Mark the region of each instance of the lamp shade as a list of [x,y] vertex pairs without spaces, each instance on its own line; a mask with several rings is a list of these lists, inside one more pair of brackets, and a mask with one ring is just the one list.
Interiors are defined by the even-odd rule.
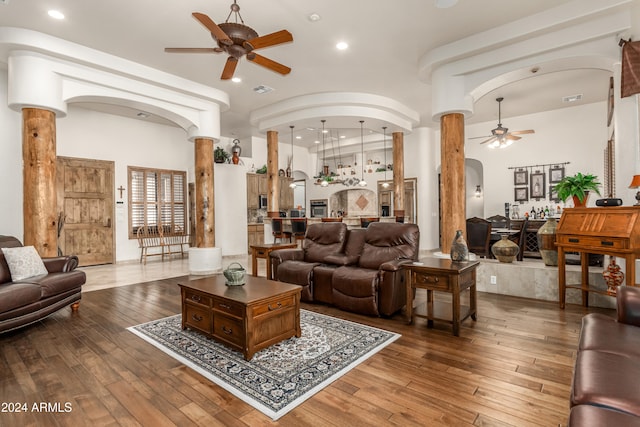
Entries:
[[634,175],[632,179],[632,181],[629,186],[629,188],[639,188],[640,186],[640,175]]

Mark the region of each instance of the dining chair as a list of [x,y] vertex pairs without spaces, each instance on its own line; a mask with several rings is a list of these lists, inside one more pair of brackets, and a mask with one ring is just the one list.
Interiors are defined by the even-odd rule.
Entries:
[[292,233],[288,231],[284,231],[283,226],[283,222],[282,218],[272,218],[272,234],[274,237],[273,243],[276,244],[276,239],[280,239],[281,243],[284,239],[288,239],[291,244]]
[[476,254],[476,256],[481,256],[487,258],[491,256],[490,248],[491,232],[492,227],[491,222],[482,218],[474,217],[466,220],[466,236],[469,252]]
[[517,244],[519,248],[519,252],[515,260],[522,261],[523,259],[524,253],[526,246],[527,235],[528,218],[525,218],[521,225],[521,226],[518,232],[511,235],[507,238]]
[[307,218],[291,218],[291,231],[292,237],[296,239],[296,244],[300,240],[304,240],[306,232],[307,222]]
[[371,222],[379,222],[380,217],[362,217],[360,219],[362,229],[363,228],[367,228]]
[[492,226],[492,228],[509,228],[510,223],[509,219],[505,216],[497,214],[487,218],[487,220],[491,222]]

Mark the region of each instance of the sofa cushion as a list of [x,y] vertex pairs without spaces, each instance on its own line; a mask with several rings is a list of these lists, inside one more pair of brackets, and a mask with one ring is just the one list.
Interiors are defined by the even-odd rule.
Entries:
[[640,377],[640,358],[593,350],[582,350],[577,354],[571,397],[571,406],[586,404],[609,408],[640,416],[640,382],[636,380]]
[[569,427],[598,426],[633,427],[640,427],[640,417],[610,409],[589,405],[579,405],[573,407],[570,412],[569,419],[567,425]]
[[0,286],[0,313],[6,312],[38,301],[41,299],[41,291],[40,286],[28,283],[8,283]]
[[41,258],[33,246],[26,246],[24,247],[2,248],[3,253],[10,271],[12,280],[17,281],[36,276],[47,274],[48,272]]
[[640,359],[640,328],[622,323],[617,322],[614,318],[598,313],[591,313],[583,316],[578,349],[581,350],[596,350],[605,352],[636,356]]
[[379,279],[377,270],[346,266],[336,268],[332,278],[333,295],[332,293],[333,304],[339,308],[348,311],[377,316],[379,315],[378,306],[378,283]]
[[365,240],[361,255],[358,263],[360,267],[377,270],[382,263],[397,259],[410,259],[417,260],[418,256],[419,242],[419,229],[417,225],[413,224],[391,223],[377,222],[369,225],[365,232]]
[[342,223],[319,223],[308,225],[303,244],[303,248],[305,253],[304,257],[305,261],[322,263],[328,255],[330,255],[342,252],[346,238],[347,230],[346,224]]
[[22,280],[20,283],[30,283],[38,285],[41,290],[41,297],[45,298],[71,290],[82,286],[86,281],[86,276],[83,270],[74,270],[70,272],[66,272],[50,273],[46,275],[33,277]]

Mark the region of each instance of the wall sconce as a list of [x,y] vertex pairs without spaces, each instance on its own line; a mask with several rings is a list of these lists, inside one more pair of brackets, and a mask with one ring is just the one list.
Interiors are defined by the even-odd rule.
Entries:
[[475,196],[476,198],[480,198],[482,193],[481,186],[479,185],[477,185],[475,191]]
[[[631,183],[628,188],[640,188],[640,175],[634,175]],[[636,202],[635,206],[640,206],[640,190],[637,192],[635,197],[637,202]]]

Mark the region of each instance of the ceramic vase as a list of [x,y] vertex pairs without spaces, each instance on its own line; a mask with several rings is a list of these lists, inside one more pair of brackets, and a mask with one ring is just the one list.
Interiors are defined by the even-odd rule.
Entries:
[[558,266],[558,254],[555,242],[557,223],[556,218],[550,218],[537,230],[537,239],[539,251],[543,261],[546,266]]
[[519,248],[516,243],[508,239],[508,235],[504,234],[499,241],[494,244],[491,248],[491,250],[496,259],[497,259],[501,262],[508,263],[512,263],[516,258],[519,252]]
[[462,230],[457,230],[454,238],[452,243],[450,252],[451,260],[455,262],[466,261],[468,258],[468,247],[462,233]]
[[616,261],[614,256],[610,256],[609,263],[607,267],[603,272],[603,276],[604,280],[607,285],[607,293],[614,296],[616,295],[618,286],[620,286],[624,281],[624,274],[621,270],[619,265],[617,265]]

